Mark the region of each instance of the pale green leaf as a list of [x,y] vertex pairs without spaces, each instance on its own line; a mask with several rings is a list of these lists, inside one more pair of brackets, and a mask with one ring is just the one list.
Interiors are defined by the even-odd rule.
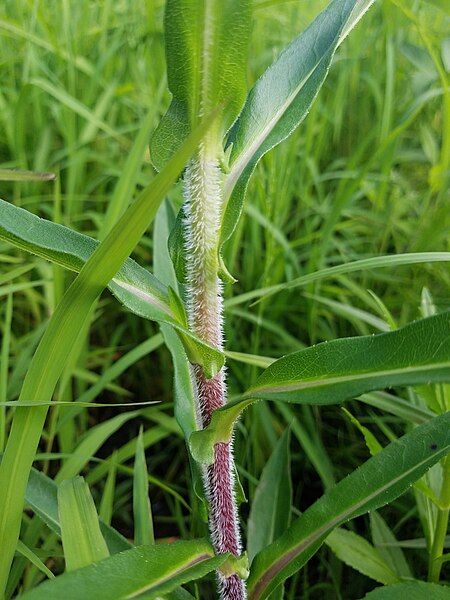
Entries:
[[[53,532],[60,536],[61,532],[58,511],[57,493],[58,487],[53,480],[48,477],[43,473],[32,468],[30,474],[25,496],[25,502],[42,520]],[[109,550],[111,554],[116,553],[129,548],[130,544],[123,536],[114,529],[100,520],[100,528]]]
[[413,575],[404,555],[403,550],[398,545],[397,539],[391,529],[377,511],[370,512],[370,521],[373,543],[388,565],[390,565],[399,577],[412,579]]
[[362,537],[351,531],[341,528],[335,528],[326,540],[326,544],[340,560],[352,568],[380,583],[386,584],[391,584],[399,582],[399,578],[382,556],[378,550]]
[[58,509],[60,521],[61,535],[67,571],[71,571],[81,568],[108,557],[109,553],[106,543],[101,533],[96,508],[87,484],[82,477],[76,477],[62,482],[58,488]]
[[143,439],[142,427],[137,438],[133,477],[133,493],[134,539],[135,545],[142,545],[154,543],[153,521],[149,495],[148,476]]

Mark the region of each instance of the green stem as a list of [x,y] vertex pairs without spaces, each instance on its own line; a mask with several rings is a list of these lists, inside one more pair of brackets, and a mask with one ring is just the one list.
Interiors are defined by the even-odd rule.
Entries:
[[444,549],[445,539],[447,534],[450,511],[450,455],[448,455],[443,463],[443,478],[440,498],[441,504],[445,509],[439,509],[436,522],[432,546],[430,551],[429,562],[428,580],[438,584],[442,566],[442,558]]

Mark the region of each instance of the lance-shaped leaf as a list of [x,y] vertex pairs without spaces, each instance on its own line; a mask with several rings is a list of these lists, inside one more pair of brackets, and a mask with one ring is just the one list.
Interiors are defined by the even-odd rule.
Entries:
[[50,586],[46,582],[22,595],[23,600],[77,600],[81,598],[88,598],[92,600],[100,600],[106,598],[113,600],[143,596],[148,600],[158,597],[177,588],[184,583],[197,579],[218,568],[227,560],[227,555],[215,556],[211,545],[204,540],[191,540],[171,543],[137,547],[117,554],[89,566],[66,573],[52,580]]
[[225,198],[228,199],[223,218],[221,232],[221,240],[222,244],[231,236],[241,213],[245,192],[249,178],[260,158],[272,148],[288,137],[306,116],[327,75],[334,54],[339,44],[360,19],[369,7],[373,4],[374,0],[333,0],[325,10],[319,14],[309,27],[288,46],[265,72],[250,91],[243,109],[229,135],[228,145],[232,145],[230,159],[230,171],[225,184]]
[[268,597],[273,590],[288,577],[300,569],[320,547],[329,533],[344,522],[387,504],[403,493],[431,467],[450,451],[450,411],[418,427],[408,434],[390,444],[381,452],[370,459],[340,482],[306,510],[280,538],[260,552],[252,563],[248,586],[250,600],[261,600]]
[[[88,236],[56,223],[40,218],[33,214],[0,199],[0,239],[7,241],[22,249],[44,258],[75,272],[79,272],[99,246],[99,242]],[[107,286],[114,295],[127,309],[144,318],[171,325],[178,331],[190,360],[195,363],[203,364],[209,373],[219,369],[223,365],[224,359],[222,354],[200,340],[175,318],[169,301],[167,288],[156,277],[129,257]]]
[[180,145],[203,111],[208,112],[223,103],[223,109],[215,124],[214,134],[219,152],[222,138],[237,116],[245,99],[247,55],[250,25],[250,0],[167,0],[164,20],[168,83],[173,99],[168,111],[162,119],[151,141],[151,157],[156,167],[160,169]]
[[313,404],[333,404],[342,402],[368,392],[394,386],[423,384],[450,380],[450,312],[445,312],[410,324],[396,331],[377,335],[340,339],[322,343],[283,357],[273,363],[267,368],[243,397],[214,413],[210,425],[205,429],[191,435],[191,449],[196,460],[207,463],[212,462],[214,443],[229,441],[234,423],[242,410],[258,399]]

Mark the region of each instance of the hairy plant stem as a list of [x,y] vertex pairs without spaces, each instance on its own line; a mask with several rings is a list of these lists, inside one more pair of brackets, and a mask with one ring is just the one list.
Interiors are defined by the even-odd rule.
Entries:
[[[200,338],[219,349],[223,348],[222,287],[218,274],[219,266],[217,253],[222,202],[222,178],[219,164],[212,151],[203,143],[197,155],[188,165],[185,176],[185,222],[187,280],[186,282],[188,313],[191,328]],[[231,443],[222,443],[215,445],[215,462],[203,471],[204,486],[209,506],[209,524],[213,546],[217,553],[229,552],[237,556],[241,553],[241,545],[234,489],[234,466]],[[206,379],[201,367],[195,366],[193,372],[196,388],[198,420],[201,427],[208,426],[212,413],[226,403],[226,374],[223,368],[213,379]],[[226,577],[218,573],[220,594],[223,600],[243,600],[246,596],[245,585],[238,575]]]

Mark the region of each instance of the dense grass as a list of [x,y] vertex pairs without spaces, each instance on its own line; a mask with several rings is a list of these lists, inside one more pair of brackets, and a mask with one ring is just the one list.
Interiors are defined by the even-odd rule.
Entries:
[[[355,273],[277,294],[256,304],[245,299],[245,292],[286,281],[322,267],[382,254],[449,250],[450,98],[442,91],[448,83],[449,49],[443,43],[449,20],[437,3],[380,1],[338,52],[331,74],[304,124],[290,139],[263,159],[251,181],[245,217],[225,252],[227,267],[239,282],[226,286],[227,350],[272,358],[320,341],[386,330],[389,317],[401,326],[419,317],[423,287],[430,291],[438,310],[449,309],[450,272],[445,264],[406,266]],[[145,119],[150,132],[167,106],[161,2],[66,0],[59,2],[4,0],[0,9],[0,167],[57,172],[56,183],[1,183],[1,197],[38,214],[96,237],[104,237],[106,211],[114,191],[117,207],[126,206],[136,194],[115,188],[132,144]],[[189,537],[206,531],[203,521],[188,508],[195,506],[183,438],[173,417],[171,360],[155,325],[127,313],[107,292],[96,307],[89,332],[81,338],[55,394],[58,399],[109,402],[111,407],[68,412],[64,407],[51,409],[37,464],[53,478],[84,436],[93,434],[95,426],[122,412],[113,402],[159,400],[98,444],[80,465],[103,517],[132,538],[132,462],[139,426],[144,423],[155,538]],[[249,410],[239,424],[235,453],[246,495],[251,499],[263,467],[282,431],[292,423],[292,470],[295,512],[305,509],[327,487],[361,463],[369,454],[359,430],[339,408],[310,409],[260,405]],[[30,358],[47,322],[73,275],[1,243],[0,248],[0,279],[2,350],[0,374],[0,401],[16,399]],[[325,2],[255,1],[249,80],[251,84],[285,43],[303,28]],[[288,598],[359,598],[376,584],[340,562],[326,546],[290,584]],[[416,540],[424,536],[412,492],[381,512],[399,540]],[[383,443],[406,430],[403,420],[354,402],[346,407]],[[259,372],[256,359],[229,360],[231,397],[249,385]],[[30,545],[53,557],[47,564],[57,574],[63,566],[57,540],[44,527]],[[16,561],[14,581],[27,588],[43,576],[28,563]],[[421,548],[405,550],[417,577],[426,578],[426,556]],[[153,244],[150,231],[134,254],[139,263],[152,267]],[[135,192],[155,176],[148,154],[131,185]],[[354,521],[355,530],[370,537],[369,518]],[[170,194],[175,207],[182,202],[179,189]],[[403,391],[404,398],[419,402],[413,391]],[[243,524],[249,510],[242,504]]]

